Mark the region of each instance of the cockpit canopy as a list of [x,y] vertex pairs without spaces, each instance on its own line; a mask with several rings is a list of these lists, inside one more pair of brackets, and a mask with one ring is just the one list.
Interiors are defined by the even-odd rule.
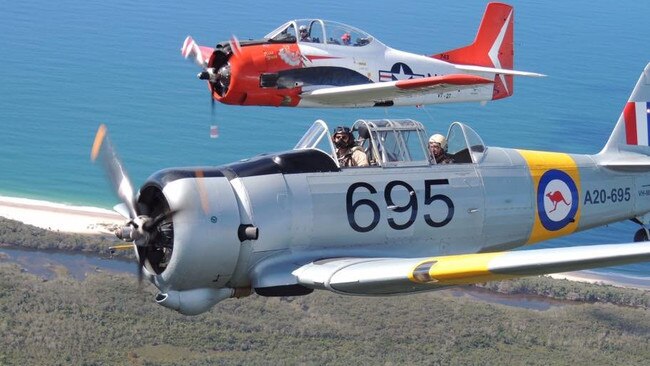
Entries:
[[354,124],[352,130],[358,132],[359,136],[358,142],[367,153],[370,161],[382,166],[405,166],[426,165],[430,164],[426,146],[427,137],[426,132],[422,124],[416,121],[408,119],[402,120],[386,120],[357,120]]
[[265,36],[266,39],[277,42],[287,42],[291,43],[295,41],[313,43],[328,44],[346,46],[364,46],[370,44],[374,39],[371,35],[354,27],[344,24],[336,22],[318,19],[300,19],[287,22]]
[[[428,151],[428,135],[422,123],[410,119],[392,120],[385,119],[379,120],[363,120],[359,119],[352,126],[352,131],[356,138],[357,145],[362,147],[367,156],[371,166],[392,167],[415,166],[425,166],[435,164]],[[487,149],[478,134],[468,126],[459,122],[452,122],[447,135],[447,153],[452,157],[455,164],[480,163]],[[332,141],[330,131],[324,120],[316,120],[296,145],[294,150],[307,149],[318,149],[330,155],[339,166],[336,156],[336,150]]]

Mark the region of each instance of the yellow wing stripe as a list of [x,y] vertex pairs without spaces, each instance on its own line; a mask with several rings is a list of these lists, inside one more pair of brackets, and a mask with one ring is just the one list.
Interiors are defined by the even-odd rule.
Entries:
[[420,262],[416,265],[408,276],[411,281],[418,283],[435,283],[438,285],[451,285],[475,283],[508,278],[513,277],[505,275],[492,273],[489,269],[489,263],[494,259],[507,253],[499,252],[501,253],[487,253],[456,255],[440,257],[433,257]]
[[523,150],[517,150],[526,161],[531,175],[535,194],[533,198],[535,209],[535,220],[527,244],[532,244],[541,241],[570,234],[577,229],[580,217],[581,208],[579,203],[573,222],[558,230],[552,231],[545,228],[541,222],[537,205],[537,199],[539,192],[537,192],[540,181],[543,174],[552,169],[559,170],[569,175],[574,182],[577,188],[578,196],[580,196],[581,188],[579,171],[576,162],[569,154],[561,153]]

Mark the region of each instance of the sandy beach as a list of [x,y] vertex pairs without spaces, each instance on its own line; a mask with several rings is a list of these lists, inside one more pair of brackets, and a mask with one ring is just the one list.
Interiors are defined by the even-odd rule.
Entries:
[[114,211],[100,208],[83,206],[76,206],[31,199],[0,196],[0,216],[49,230],[74,233],[95,234],[101,234],[110,233],[113,227],[124,223],[125,219]]
[[627,276],[612,274],[601,274],[588,271],[577,271],[573,272],[570,272],[551,274],[547,276],[557,279],[564,279],[572,281],[610,285],[618,287],[633,288],[644,290],[650,290],[650,278],[631,277]]

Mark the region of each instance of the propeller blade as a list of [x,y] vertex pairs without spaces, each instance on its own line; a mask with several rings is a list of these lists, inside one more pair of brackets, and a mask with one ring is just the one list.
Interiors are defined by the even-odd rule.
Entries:
[[199,195],[201,206],[204,213],[206,216],[209,212],[209,200],[206,188],[202,178],[204,178],[204,174],[202,170],[196,170],[196,180],[197,188]]
[[123,217],[127,219],[130,219],[130,213],[128,207],[128,206],[123,203],[122,203],[115,205],[112,209]]
[[235,56],[239,55],[241,53],[241,49],[239,41],[235,35],[232,35],[230,40],[229,43],[232,51]]
[[117,195],[126,207],[130,219],[134,219],[138,216],[135,207],[135,196],[133,187],[124,168],[122,163],[118,157],[112,144],[109,138],[107,129],[105,125],[101,124],[97,131],[91,152],[91,159],[94,163],[99,156],[104,169]]
[[200,46],[195,42],[191,36],[187,36],[185,40],[181,49],[182,56],[186,59],[190,59],[197,65],[202,68],[207,67],[208,62],[204,57]]

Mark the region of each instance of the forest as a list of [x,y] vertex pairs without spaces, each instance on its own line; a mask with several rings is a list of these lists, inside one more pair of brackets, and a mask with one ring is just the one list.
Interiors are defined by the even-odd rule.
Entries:
[[[71,278],[62,267],[55,278],[47,279],[22,271],[19,265],[0,259],[0,365],[103,364],[153,365],[258,364],[407,364],[452,365],[482,364],[561,365],[573,364],[608,365],[616,364],[645,365],[650,357],[650,294],[644,291],[540,277],[489,283],[454,291],[446,290],[416,295],[372,298],[343,296],[321,291],[302,297],[267,298],[254,295],[241,299],[230,299],[218,304],[210,312],[194,317],[184,316],[155,304],[155,287],[144,285],[140,288],[135,277],[127,274],[91,273],[82,282]],[[0,244],[33,248],[102,252],[114,239],[50,232],[7,220],[0,222]],[[509,294],[515,302],[526,294],[560,299],[542,311],[477,299],[472,292],[489,291]]]

